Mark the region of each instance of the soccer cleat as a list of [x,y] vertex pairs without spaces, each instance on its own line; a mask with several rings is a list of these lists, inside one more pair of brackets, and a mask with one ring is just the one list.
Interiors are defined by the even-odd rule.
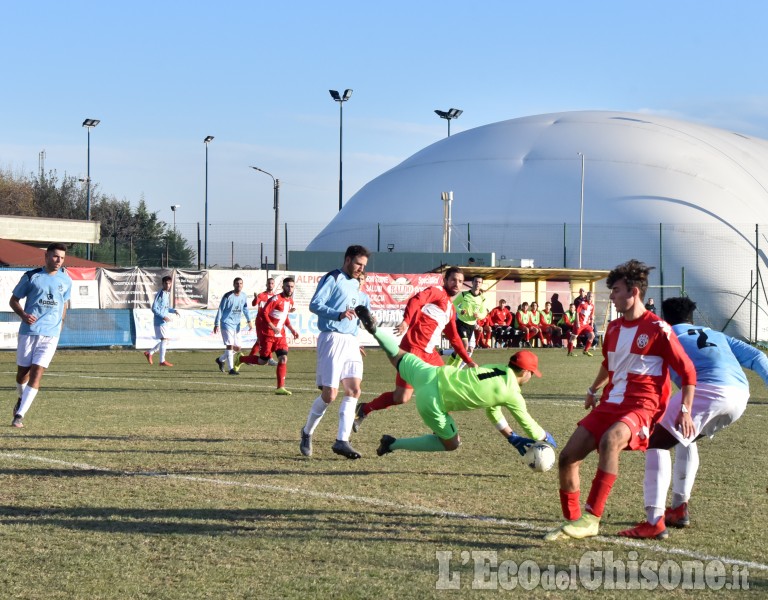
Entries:
[[242,363],[241,362],[242,352],[238,352],[234,354],[233,365],[235,370],[239,371],[240,367]]
[[24,426],[23,424],[21,415],[15,415],[13,420],[12,421],[12,427],[19,428],[23,428]]
[[361,323],[368,333],[372,334],[372,335],[376,333],[377,327],[375,319],[368,309],[368,308],[362,305],[357,305],[354,310],[359,319]]
[[332,447],[332,451],[336,454],[341,455],[353,460],[361,458],[361,454],[354,449],[347,441],[341,440],[336,440]]
[[568,352],[567,355],[567,357],[575,357],[577,356],[576,353],[572,352]]
[[301,430],[301,434],[300,451],[303,456],[310,457],[312,454],[312,440],[310,434],[306,434],[303,428]]
[[357,433],[361,426],[362,422],[366,417],[366,413],[365,415],[364,408],[367,403],[359,403],[356,408],[356,414],[355,418],[353,422],[353,432]]
[[277,395],[288,396],[292,395],[292,392],[291,392],[284,387],[281,387],[276,389],[275,394]]
[[560,541],[570,539],[568,535],[563,532],[563,527],[568,524],[574,521],[569,521],[564,524],[550,531],[544,536],[544,540],[548,542]]
[[267,363],[268,366],[272,367],[276,367],[278,363],[278,362],[271,358],[270,358]]
[[228,374],[232,376],[238,376],[241,374],[233,368],[229,370]]
[[216,364],[217,364],[219,369],[222,373],[225,372],[225,362],[219,357],[218,356],[215,360]]
[[667,525],[677,528],[682,528],[690,526],[690,521],[687,502],[686,502],[675,508],[667,508],[665,512],[664,519]]
[[583,354],[590,357],[594,356],[592,355],[594,354],[587,350],[585,350],[584,349]]
[[152,354],[148,351],[146,351],[143,353],[149,365],[153,365],[153,361]]
[[656,525],[652,525],[646,521],[639,523],[633,528],[618,532],[618,536],[632,538],[655,539],[659,540],[668,538],[668,533],[666,528],[664,519],[660,518]]
[[562,529],[563,533],[572,538],[576,539],[580,539],[597,536],[599,533],[600,518],[586,511],[580,518],[575,521],[563,525]]
[[163,361],[159,363],[159,366],[164,367],[171,367],[175,366],[171,363],[167,361]]
[[380,456],[393,452],[391,445],[397,440],[393,436],[387,435],[383,435],[380,440],[380,444],[376,451],[377,455]]

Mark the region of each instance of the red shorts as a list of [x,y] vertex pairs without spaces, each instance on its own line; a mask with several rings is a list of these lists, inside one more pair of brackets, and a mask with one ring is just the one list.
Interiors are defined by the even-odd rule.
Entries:
[[[428,353],[418,349],[407,349],[406,351],[418,357],[428,364],[439,367],[446,366],[440,354],[436,352]],[[404,380],[399,373],[396,376],[396,387],[407,389],[413,389],[413,387]]]
[[577,337],[583,334],[588,333],[594,333],[593,329],[591,325],[584,325],[578,328],[579,329],[574,328],[571,335],[573,335]]
[[284,353],[288,351],[288,346],[286,338],[284,337],[259,336],[258,342],[259,344],[259,357],[264,358],[270,358],[273,352],[283,351]]
[[621,404],[607,403],[601,403],[596,407],[585,417],[579,421],[578,425],[582,426],[593,436],[597,445],[604,434],[611,426],[618,422],[622,422],[630,428],[631,436],[626,449],[631,450],[647,450],[651,430],[660,414],[657,409],[652,410],[640,407],[626,407]]

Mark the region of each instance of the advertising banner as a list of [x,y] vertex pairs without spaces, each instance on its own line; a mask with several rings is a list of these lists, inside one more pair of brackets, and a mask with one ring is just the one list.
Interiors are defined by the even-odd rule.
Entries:
[[178,269],[175,272],[173,294],[174,306],[179,309],[203,308],[207,306],[208,302],[208,271],[190,271]]
[[100,308],[97,279],[98,273],[98,268],[89,268],[74,267],[65,269],[73,281],[71,293],[70,308],[75,309],[96,309]]
[[100,269],[98,278],[99,286],[100,308],[127,309],[150,308],[156,294],[162,287],[162,278],[166,275],[173,275],[173,271],[169,269],[160,269],[146,270],[138,268],[130,269]]

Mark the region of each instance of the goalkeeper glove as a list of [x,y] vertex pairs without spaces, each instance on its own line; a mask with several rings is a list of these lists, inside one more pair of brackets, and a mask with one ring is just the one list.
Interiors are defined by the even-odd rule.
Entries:
[[557,448],[557,444],[554,439],[550,433],[545,431],[545,437],[543,441],[544,441],[552,446],[552,447]]
[[535,440],[521,436],[513,432],[507,437],[508,442],[518,451],[521,456],[524,456],[531,445],[535,444]]

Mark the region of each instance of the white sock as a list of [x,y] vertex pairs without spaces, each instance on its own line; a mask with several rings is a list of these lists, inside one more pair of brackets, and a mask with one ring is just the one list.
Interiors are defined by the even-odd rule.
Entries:
[[348,396],[344,396],[340,402],[339,413],[339,423],[337,439],[344,441],[349,441],[355,417],[355,413],[357,404],[357,398]]
[[150,355],[153,354],[159,350],[161,346],[162,342],[162,340],[161,340],[157,342],[157,343],[153,348],[149,350]]
[[676,508],[682,504],[689,501],[691,495],[699,465],[699,457],[697,445],[695,442],[686,447],[679,443],[675,449],[675,458],[673,484],[672,508]]
[[29,408],[38,392],[38,389],[27,386],[26,387],[22,396],[22,401],[19,410],[16,412],[23,418]]
[[322,418],[328,406],[323,400],[321,396],[318,396],[314,401],[311,407],[306,424],[304,428],[304,432],[311,436],[314,432],[318,424]]
[[159,345],[160,346],[159,351],[159,356],[160,362],[165,362],[166,356],[167,344],[166,340],[162,339]]
[[672,469],[671,456],[669,450],[653,449],[647,449],[646,454],[644,485],[644,501],[647,519],[651,525],[655,525],[664,514],[667,493],[670,484]]
[[229,369],[231,371],[234,367],[234,351],[230,349],[226,351],[226,362]]
[[24,391],[27,387],[27,383],[19,383],[15,384],[17,385],[18,398],[22,398],[23,396]]

